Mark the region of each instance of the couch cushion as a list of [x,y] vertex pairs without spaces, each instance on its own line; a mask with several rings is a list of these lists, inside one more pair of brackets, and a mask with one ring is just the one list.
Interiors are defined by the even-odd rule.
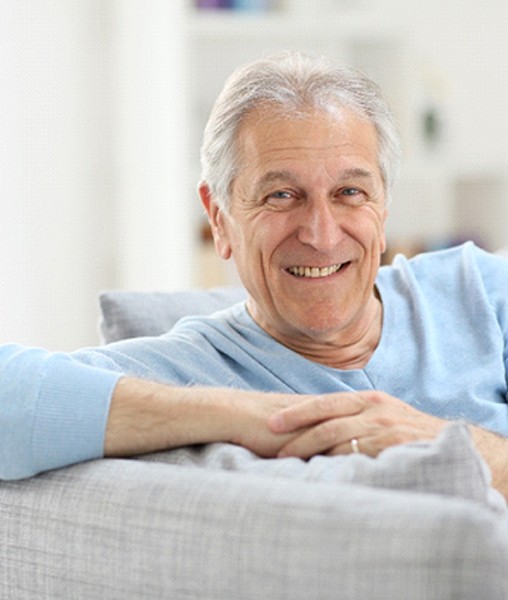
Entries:
[[161,335],[171,329],[180,318],[190,315],[202,315],[209,314],[227,307],[246,298],[246,292],[242,288],[234,287],[221,287],[207,290],[163,291],[158,292],[106,291],[100,294],[99,299],[101,314],[100,328],[103,342],[108,343],[136,337]]

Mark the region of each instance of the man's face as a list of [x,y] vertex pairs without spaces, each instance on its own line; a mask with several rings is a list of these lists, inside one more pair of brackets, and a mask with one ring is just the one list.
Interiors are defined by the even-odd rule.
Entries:
[[373,125],[343,108],[332,117],[317,111],[304,119],[276,118],[261,112],[252,112],[239,131],[238,145],[241,168],[232,186],[230,212],[221,211],[205,190],[200,191],[210,216],[217,250],[224,259],[234,257],[241,280],[249,294],[248,308],[255,321],[276,339],[296,349],[307,343],[346,343],[371,316],[375,300],[373,288],[381,254],[385,248],[384,224],[386,215],[384,187],[378,164],[377,136]]

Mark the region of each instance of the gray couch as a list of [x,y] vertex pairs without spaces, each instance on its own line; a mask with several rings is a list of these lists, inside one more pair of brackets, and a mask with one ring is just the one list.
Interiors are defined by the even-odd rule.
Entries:
[[[211,600],[442,599],[508,599],[508,521],[505,501],[491,488],[489,470],[473,448],[466,426],[453,422],[436,441],[389,448],[375,460],[361,455],[342,457],[316,457],[309,461],[260,459],[245,449],[226,444],[212,444],[152,454],[133,459],[99,460],[47,473],[28,480],[0,483],[0,598],[29,600],[130,599]],[[243,297],[242,291],[219,290],[204,293],[156,294],[107,293],[101,297],[104,341],[167,329],[182,312],[206,312]]]

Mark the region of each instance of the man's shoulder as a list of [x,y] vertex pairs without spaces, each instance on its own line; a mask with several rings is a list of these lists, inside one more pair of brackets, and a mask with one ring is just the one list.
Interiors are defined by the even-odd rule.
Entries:
[[415,273],[419,273],[424,274],[428,273],[434,276],[444,271],[451,270],[466,269],[475,266],[479,268],[491,265],[498,268],[508,267],[508,260],[480,248],[472,242],[466,242],[459,245],[427,251],[421,253],[409,258],[401,254],[396,255],[391,265],[382,267],[380,271],[399,271],[409,269]]
[[387,285],[401,286],[405,287],[415,285],[426,288],[437,294],[440,290],[447,293],[458,288],[471,288],[479,285],[489,291],[505,287],[508,294],[508,260],[478,247],[472,242],[467,242],[457,246],[425,252],[410,258],[401,255],[397,255],[391,265],[382,267],[379,274],[379,281]]

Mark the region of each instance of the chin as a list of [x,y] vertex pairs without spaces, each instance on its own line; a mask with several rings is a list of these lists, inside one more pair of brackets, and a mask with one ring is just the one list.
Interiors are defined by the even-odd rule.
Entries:
[[320,320],[313,319],[310,321],[294,321],[292,331],[295,336],[308,338],[317,342],[326,342],[335,338],[345,326],[342,321],[330,321],[330,319]]

